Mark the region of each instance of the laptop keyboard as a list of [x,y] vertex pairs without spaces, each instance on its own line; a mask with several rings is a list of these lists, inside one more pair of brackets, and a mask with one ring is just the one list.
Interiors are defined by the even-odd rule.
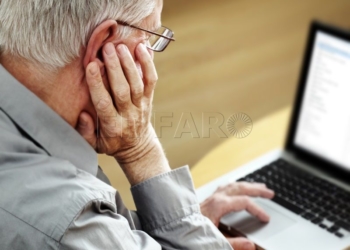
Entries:
[[275,191],[275,197],[271,200],[306,219],[340,238],[344,237],[344,235],[349,235],[350,231],[350,193],[342,189],[327,181],[317,177],[292,165],[284,160],[280,159],[276,161],[238,180],[238,181],[257,182],[265,183],[271,189]]

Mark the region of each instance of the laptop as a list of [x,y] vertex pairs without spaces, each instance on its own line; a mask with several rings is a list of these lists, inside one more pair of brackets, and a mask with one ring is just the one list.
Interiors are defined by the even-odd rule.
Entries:
[[341,250],[350,249],[350,34],[345,31],[316,22],[312,22],[311,26],[294,109],[291,120],[289,132],[284,149],[270,152],[198,189],[197,194],[201,202],[215,191],[218,186],[234,181],[262,182],[275,191],[276,195],[272,200],[253,198],[253,200],[269,214],[271,218],[269,224],[262,223],[245,211],[229,214],[223,217],[220,223],[220,228],[230,234],[237,236],[244,236],[256,243],[258,249],[277,250]]

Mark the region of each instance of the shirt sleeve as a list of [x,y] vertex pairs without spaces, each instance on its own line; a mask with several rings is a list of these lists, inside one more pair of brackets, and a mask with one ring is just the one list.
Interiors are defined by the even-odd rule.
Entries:
[[81,213],[71,224],[61,241],[62,246],[61,249],[82,249],[86,250],[99,249],[113,249],[128,250],[132,249],[153,250],[170,250],[181,249],[196,250],[201,249],[206,250],[232,250],[230,244],[212,223],[200,213],[200,208],[195,195],[193,184],[188,167],[184,167],[152,178],[131,188],[137,210],[137,214],[140,220],[142,226],[142,230],[132,230],[129,225],[128,221],[122,216],[117,213],[117,209],[111,204],[105,201],[99,200],[95,200],[88,204]]

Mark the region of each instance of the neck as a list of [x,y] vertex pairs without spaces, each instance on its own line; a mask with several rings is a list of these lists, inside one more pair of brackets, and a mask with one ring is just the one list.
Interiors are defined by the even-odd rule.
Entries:
[[73,127],[76,127],[79,115],[84,108],[84,100],[80,97],[87,92],[83,90],[86,84],[83,84],[84,80],[84,72],[79,63],[75,62],[55,72],[38,70],[38,65],[34,65],[22,59],[11,57],[7,55],[1,55],[0,62],[5,69],[15,78],[38,97],[43,101]]

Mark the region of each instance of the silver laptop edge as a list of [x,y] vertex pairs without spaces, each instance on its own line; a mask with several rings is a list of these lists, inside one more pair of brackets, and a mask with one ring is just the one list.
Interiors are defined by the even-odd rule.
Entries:
[[[343,238],[339,238],[298,215],[272,201],[266,200],[259,198],[254,198],[255,202],[269,213],[271,218],[270,222],[266,224],[261,223],[244,211],[237,213],[232,213],[222,218],[221,223],[223,227],[231,231],[236,231],[238,235],[243,235],[254,241],[260,249],[273,250],[341,250],[350,249],[350,232],[342,229]],[[197,190],[198,200],[202,202],[220,186],[224,185],[237,180],[280,158],[284,159],[300,168],[326,180],[350,192],[350,184],[331,176],[324,171],[296,157],[293,152],[286,149],[279,149],[270,152],[219,178],[203,186]],[[313,28],[317,28],[317,24],[313,24]],[[313,49],[310,44],[308,49]],[[295,131],[293,131],[293,137],[295,137]]]

